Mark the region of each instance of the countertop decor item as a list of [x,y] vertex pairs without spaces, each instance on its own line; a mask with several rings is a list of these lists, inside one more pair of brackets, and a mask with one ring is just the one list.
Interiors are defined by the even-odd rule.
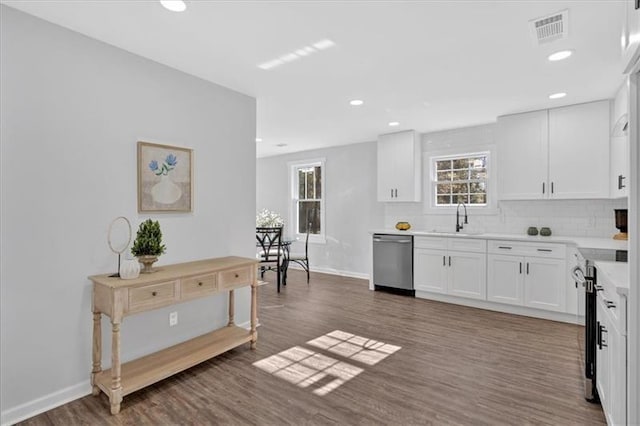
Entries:
[[621,232],[613,236],[613,239],[618,240],[628,240],[627,227],[627,219],[628,209],[615,209],[615,224],[616,228]]
[[141,223],[136,236],[131,252],[144,266],[142,273],[149,273],[154,272],[152,269],[152,264],[157,260],[158,256],[164,253],[166,249],[165,245],[162,242],[162,235],[159,222],[148,219]]
[[532,236],[537,236],[538,234],[538,229],[535,227],[529,227],[527,230],[527,235]]
[[543,236],[551,236],[552,234],[552,232],[550,228],[548,227],[542,227],[540,230],[540,235]]
[[109,247],[112,251],[118,255],[118,271],[110,276],[114,277],[120,277],[121,255],[128,247],[131,241],[132,233],[131,225],[128,219],[122,215],[113,220],[109,226],[107,239]]
[[192,149],[142,142],[138,142],[138,212],[192,212]]
[[262,209],[256,216],[256,227],[281,227],[284,225],[284,221],[281,216],[277,213],[266,209]]
[[395,225],[396,229],[403,231],[408,230],[412,227],[411,226],[409,222],[400,221]]

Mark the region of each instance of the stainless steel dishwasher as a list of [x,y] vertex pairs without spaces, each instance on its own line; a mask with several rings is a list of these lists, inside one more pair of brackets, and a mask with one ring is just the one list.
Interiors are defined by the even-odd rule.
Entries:
[[400,294],[414,296],[415,292],[413,286],[413,236],[409,235],[377,234],[373,234],[373,278],[375,290],[384,290]]

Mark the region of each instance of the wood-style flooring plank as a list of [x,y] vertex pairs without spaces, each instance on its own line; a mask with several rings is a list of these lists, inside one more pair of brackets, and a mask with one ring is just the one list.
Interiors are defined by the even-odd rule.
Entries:
[[[304,273],[294,270],[289,272],[288,285],[278,294],[273,283],[259,287],[259,338],[256,352],[247,345],[235,349],[125,397],[120,415],[111,416],[107,396],[87,396],[22,422],[27,425],[377,425],[602,425],[605,421],[600,406],[588,403],[583,398],[577,339],[578,326],[369,291],[364,280],[312,273],[309,286]],[[335,379],[327,376],[307,387],[302,387],[252,365],[294,347],[344,363],[348,370],[356,368],[362,372],[324,395],[313,393]],[[314,346],[307,342],[338,330],[401,348],[373,365]]]

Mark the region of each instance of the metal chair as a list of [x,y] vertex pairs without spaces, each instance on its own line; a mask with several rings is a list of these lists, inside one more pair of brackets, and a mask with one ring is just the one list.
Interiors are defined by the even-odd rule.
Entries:
[[307,284],[309,284],[310,276],[310,271],[308,253],[308,249],[309,233],[312,226],[312,223],[308,221],[307,225],[307,229],[305,241],[305,249],[304,253],[290,253],[288,257],[288,262],[294,262],[301,266],[306,272],[307,276]]
[[284,255],[282,247],[282,227],[256,227],[256,235],[258,251],[258,258],[260,261],[260,273],[263,278],[266,271],[276,271],[277,281],[277,291],[280,293],[281,277]]

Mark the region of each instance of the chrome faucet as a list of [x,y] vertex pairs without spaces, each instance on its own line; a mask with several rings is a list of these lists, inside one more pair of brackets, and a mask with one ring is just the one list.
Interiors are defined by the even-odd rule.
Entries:
[[458,204],[456,212],[456,232],[458,232],[463,229],[463,224],[460,223],[460,214],[459,207],[462,205],[464,208],[464,213],[465,211],[464,218],[464,224],[468,224],[468,218],[466,206],[464,203],[458,203]]

